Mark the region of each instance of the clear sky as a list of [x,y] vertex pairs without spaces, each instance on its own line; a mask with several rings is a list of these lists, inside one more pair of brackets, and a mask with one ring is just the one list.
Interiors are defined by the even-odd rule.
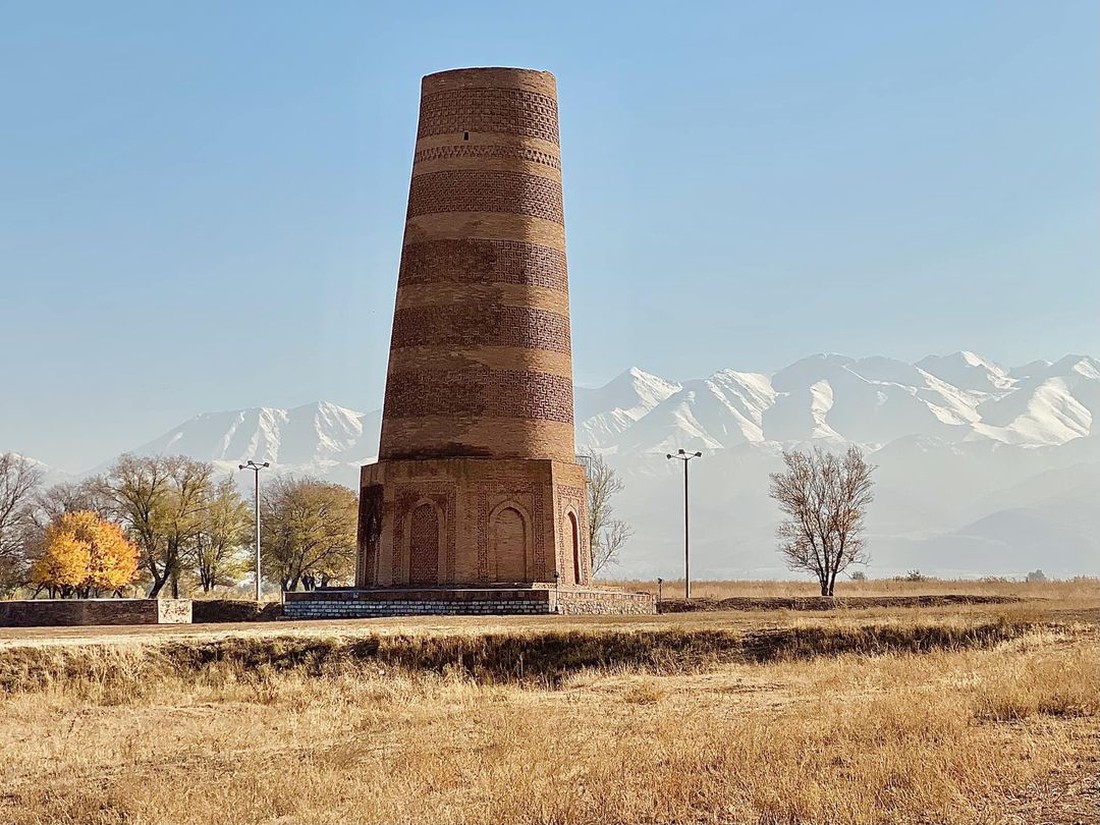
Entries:
[[554,71],[559,85],[576,375],[583,384],[601,383],[634,363],[670,378],[700,377],[722,367],[767,371],[819,350],[903,358],[968,349],[1011,364],[1100,349],[1098,7],[1095,1],[672,3],[286,2],[0,2],[0,444],[67,469],[86,469],[203,411],[328,400],[363,410],[380,405],[421,77],[431,71],[470,65],[517,65]]

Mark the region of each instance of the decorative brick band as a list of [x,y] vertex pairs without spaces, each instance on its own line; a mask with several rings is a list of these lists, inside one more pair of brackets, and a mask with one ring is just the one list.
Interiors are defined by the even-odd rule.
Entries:
[[487,145],[463,144],[427,148],[414,152],[414,165],[436,160],[468,158],[491,159],[512,159],[541,164],[560,170],[561,166],[560,158],[552,153],[526,147],[506,145]]
[[399,284],[434,283],[448,281],[464,283],[506,283],[528,285],[567,292],[567,270],[565,253],[560,250],[522,241],[475,239],[442,239],[409,243],[402,250]]
[[388,369],[397,372],[416,372],[428,369],[442,372],[463,370],[473,367],[482,367],[492,370],[520,369],[568,377],[572,377],[572,364],[570,355],[551,351],[482,346],[474,349],[448,351],[437,347],[407,347],[391,350]]
[[496,371],[473,368],[465,371],[389,373],[387,381],[384,409],[385,418],[418,418],[426,416],[509,418],[552,421],[573,424],[573,392],[571,380],[564,377],[522,370]]
[[564,224],[561,184],[557,181],[520,172],[497,170],[446,170],[413,176],[410,187],[407,219],[422,215],[458,212],[495,212],[529,216]]
[[542,139],[557,144],[559,140],[557,102],[553,97],[526,90],[510,88],[465,88],[422,94],[417,138],[438,134],[462,132],[475,132],[518,135]]
[[395,311],[390,349],[405,347],[428,346],[471,348],[481,346],[510,347],[570,353],[569,317],[542,309],[499,305],[487,307],[457,304],[445,304],[436,306],[416,306],[400,308]]
[[[478,458],[509,459],[548,459],[564,462],[575,455],[573,423],[527,419],[511,419],[447,415],[436,415],[413,418],[390,418],[383,421],[379,455],[381,460]],[[461,506],[465,513],[471,513],[468,503]]]

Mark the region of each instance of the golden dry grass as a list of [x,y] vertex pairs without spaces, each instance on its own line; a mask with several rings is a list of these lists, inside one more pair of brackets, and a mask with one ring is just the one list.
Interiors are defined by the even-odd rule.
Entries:
[[110,636],[99,645],[47,644],[25,636],[0,648],[0,676],[8,689],[0,700],[0,821],[15,823],[483,823],[725,822],[730,823],[989,823],[1094,821],[1100,649],[1095,625],[1066,620],[1050,603],[812,614],[685,614],[637,619],[482,621],[359,622]]
[[[956,595],[983,596],[1000,596],[1027,599],[1047,599],[1061,601],[1090,600],[1093,604],[1100,603],[1100,578],[1082,576],[1069,580],[1053,580],[1045,582],[1012,581],[996,578],[977,580],[928,579],[919,582],[901,581],[891,579],[845,580],[836,582],[835,597],[923,596]],[[714,581],[700,580],[692,582],[692,597],[702,599],[815,597],[819,595],[818,584],[808,581],[766,580]],[[657,593],[657,583],[652,580],[621,580],[607,583],[630,590]],[[683,596],[683,579],[663,581],[663,595],[669,599]]]

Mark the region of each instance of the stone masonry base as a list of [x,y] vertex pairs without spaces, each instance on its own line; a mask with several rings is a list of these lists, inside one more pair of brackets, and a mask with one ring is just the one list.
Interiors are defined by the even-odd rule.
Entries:
[[648,615],[657,612],[653,595],[597,588],[555,587],[551,585],[532,584],[500,587],[440,587],[418,588],[339,589],[283,593],[283,619],[375,618],[420,615],[544,615],[559,614]]

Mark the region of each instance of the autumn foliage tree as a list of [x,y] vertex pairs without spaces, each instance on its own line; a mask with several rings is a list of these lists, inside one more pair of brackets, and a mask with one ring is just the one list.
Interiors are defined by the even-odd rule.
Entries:
[[118,594],[136,578],[138,569],[138,548],[126,538],[120,525],[102,519],[89,510],[64,513],[46,529],[41,553],[31,567],[30,576],[31,583],[47,590],[53,596],[86,598],[107,593]]
[[868,560],[863,534],[865,509],[873,499],[872,465],[868,464],[860,450],[852,445],[842,457],[815,446],[811,452],[783,451],[785,471],[771,475],[770,494],[786,517],[776,530],[780,551],[791,569],[811,572],[818,578],[821,596],[833,596],[836,576],[853,564],[866,564]]

